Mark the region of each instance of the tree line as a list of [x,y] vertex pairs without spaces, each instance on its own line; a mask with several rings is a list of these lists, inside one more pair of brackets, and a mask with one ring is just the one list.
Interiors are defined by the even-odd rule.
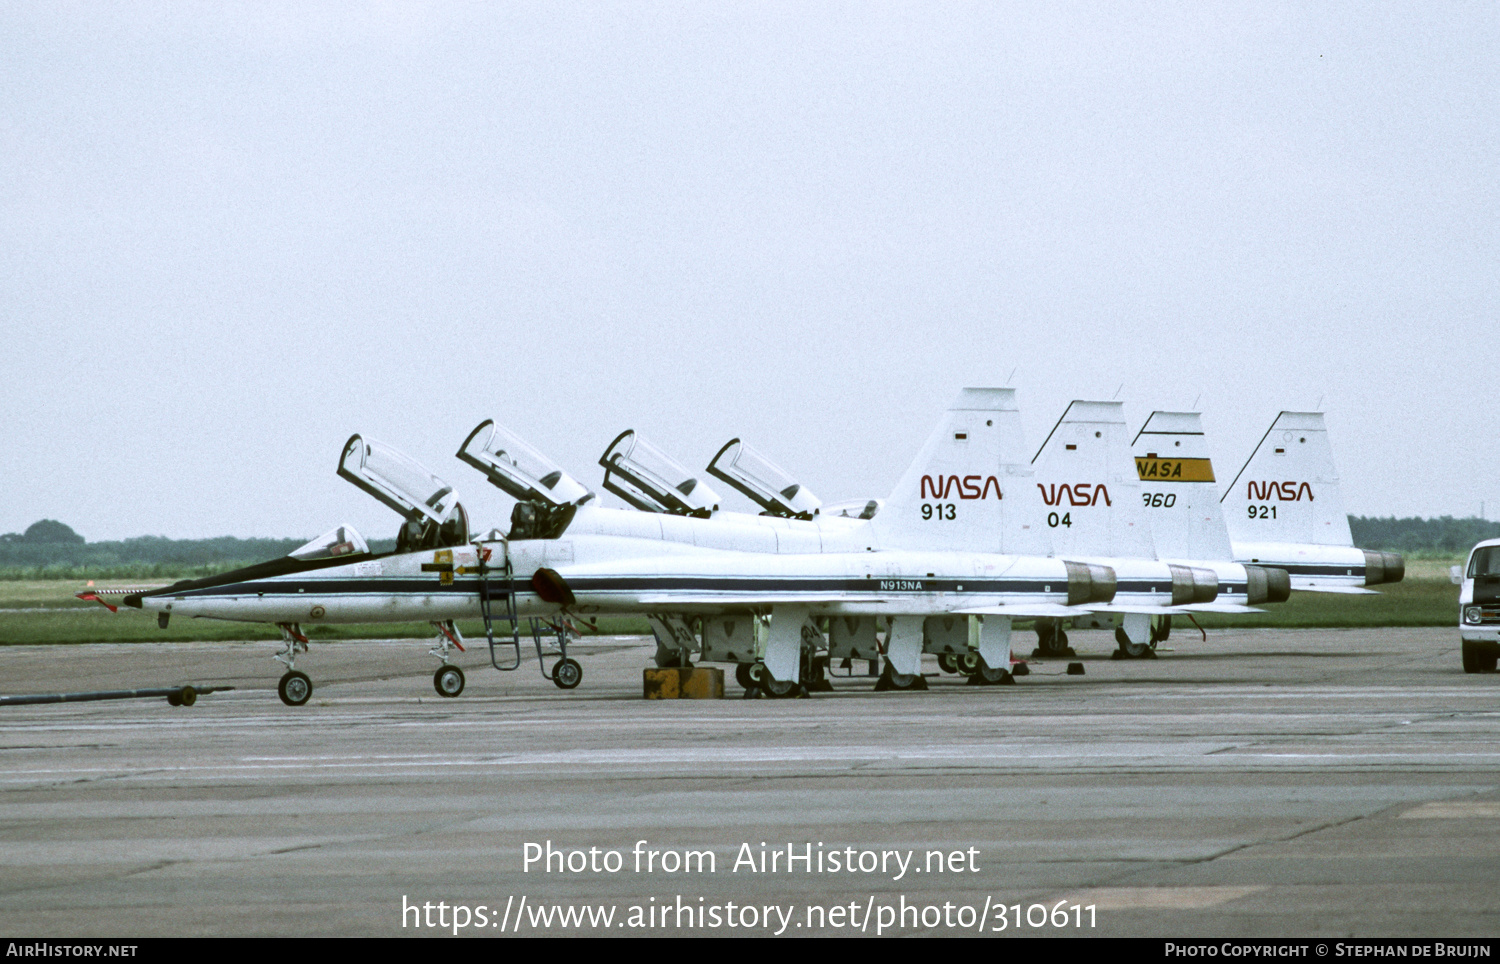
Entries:
[[[306,543],[309,539],[238,538],[229,536],[191,540],[177,540],[159,536],[144,536],[115,541],[88,542],[67,525],[53,520],[42,520],[21,533],[0,533],[0,578],[178,578],[207,575],[285,556]],[[371,551],[380,552],[394,550],[394,539],[370,540]]]

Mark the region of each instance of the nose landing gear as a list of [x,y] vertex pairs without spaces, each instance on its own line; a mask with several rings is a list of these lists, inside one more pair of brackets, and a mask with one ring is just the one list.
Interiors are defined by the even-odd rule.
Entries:
[[278,685],[278,694],[283,703],[289,706],[301,706],[308,702],[313,691],[312,683],[306,674],[296,670],[294,665],[296,654],[308,652],[308,637],[301,633],[299,623],[277,623],[286,647],[272,658],[286,666],[287,671],[281,678]]

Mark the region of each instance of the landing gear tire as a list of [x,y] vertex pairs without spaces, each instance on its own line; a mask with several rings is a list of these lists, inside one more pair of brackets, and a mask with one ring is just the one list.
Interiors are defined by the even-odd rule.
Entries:
[[[173,692],[165,696],[169,706],[176,707],[183,705],[183,701],[180,692]],[[1466,659],[1465,667],[1468,672],[1468,664]]]
[[197,693],[193,686],[184,686],[178,695],[180,705],[191,707],[196,703]]
[[1012,673],[1004,669],[992,669],[976,656],[976,664],[974,672],[968,678],[968,685],[1014,685],[1015,681]]
[[957,673],[966,677],[973,677],[979,670],[982,665],[982,661],[977,653],[970,652],[955,656],[954,660]]
[[301,706],[308,702],[313,691],[313,687],[308,676],[300,671],[288,671],[280,680],[278,686],[278,694],[283,703],[289,706]]
[[440,696],[450,698],[459,696],[463,692],[465,685],[465,675],[458,666],[446,665],[437,670],[434,675],[434,685],[437,692]]
[[742,663],[736,666],[735,673],[735,678],[742,688],[748,690],[757,685],[751,678],[751,669],[754,664]]
[[768,697],[775,698],[796,698],[805,694],[806,690],[801,683],[777,680],[768,677],[761,687]]
[[830,659],[826,656],[815,656],[808,661],[803,673],[803,680],[804,688],[809,692],[830,692],[834,689],[828,678],[828,670]]
[[1051,621],[1045,623],[1039,619],[1036,628],[1038,639],[1038,646],[1032,655],[1043,657],[1064,657],[1077,655],[1068,645],[1068,637],[1065,630],[1059,625]]
[[959,672],[957,663],[957,659],[954,654],[948,653],[943,653],[938,656],[938,663],[941,670],[946,673],[955,674]]
[[895,673],[888,662],[883,672],[877,681],[874,691],[914,691],[927,690],[928,686],[925,678],[919,674],[901,674]]
[[552,677],[555,685],[564,690],[569,690],[577,687],[581,681],[582,671],[580,664],[570,658],[565,658],[558,661],[554,668]]
[[1151,643],[1137,643],[1130,640],[1123,627],[1116,627],[1115,632],[1115,637],[1118,647],[1116,658],[1155,658],[1154,645],[1155,639],[1154,635]]

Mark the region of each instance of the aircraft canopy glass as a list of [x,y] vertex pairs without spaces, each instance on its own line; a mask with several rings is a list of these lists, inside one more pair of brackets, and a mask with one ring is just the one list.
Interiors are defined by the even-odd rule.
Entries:
[[822,516],[828,516],[866,520],[873,518],[883,505],[883,500],[851,500],[849,501],[822,505],[819,512]]
[[600,465],[605,468],[604,487],[634,506],[647,511],[661,511],[682,514],[706,514],[719,509],[720,496],[682,466],[632,430],[627,430],[615,439],[600,459]]
[[414,460],[382,443],[366,439],[356,434],[346,443],[337,473],[411,522],[427,521],[439,525],[448,520],[458,502],[453,487]]
[[812,515],[822,505],[819,499],[782,469],[738,439],[733,439],[722,448],[707,467],[707,471],[744,494],[772,515],[791,517]]
[[369,554],[370,550],[365,540],[352,526],[342,525],[321,535],[290,553],[289,556],[300,560],[310,560]]
[[512,432],[490,420],[486,420],[473,431],[457,453],[458,458],[483,472],[492,484],[520,501],[540,501],[554,506],[583,504],[594,497],[594,493]]

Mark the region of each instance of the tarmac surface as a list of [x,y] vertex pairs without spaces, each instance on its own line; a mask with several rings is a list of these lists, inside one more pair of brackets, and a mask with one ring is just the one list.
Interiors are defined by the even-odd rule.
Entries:
[[461,656],[469,687],[456,700],[437,697],[424,642],[317,642],[298,662],[317,688],[304,708],[280,704],[269,643],[129,644],[0,648],[0,690],[9,694],[196,684],[238,686],[175,709],[162,700],[0,707],[0,930],[29,937],[236,935],[484,936],[592,933],[675,936],[761,934],[1232,937],[1496,937],[1500,923],[1500,675],[1464,675],[1455,629],[1216,631],[1206,640],[1177,628],[1157,660],[1115,661],[1105,632],[1071,633],[1087,673],[1067,676],[1064,661],[1036,661],[1015,687],[971,687],[929,665],[929,691],[873,693],[868,677],[835,681],[835,691],[799,700],[747,700],[729,676],[724,701],[643,701],[641,676],[653,649],[642,639],[601,640],[573,648],[585,670],[581,687],[565,693],[541,678],[533,657],[514,673],[496,673],[482,648]]

